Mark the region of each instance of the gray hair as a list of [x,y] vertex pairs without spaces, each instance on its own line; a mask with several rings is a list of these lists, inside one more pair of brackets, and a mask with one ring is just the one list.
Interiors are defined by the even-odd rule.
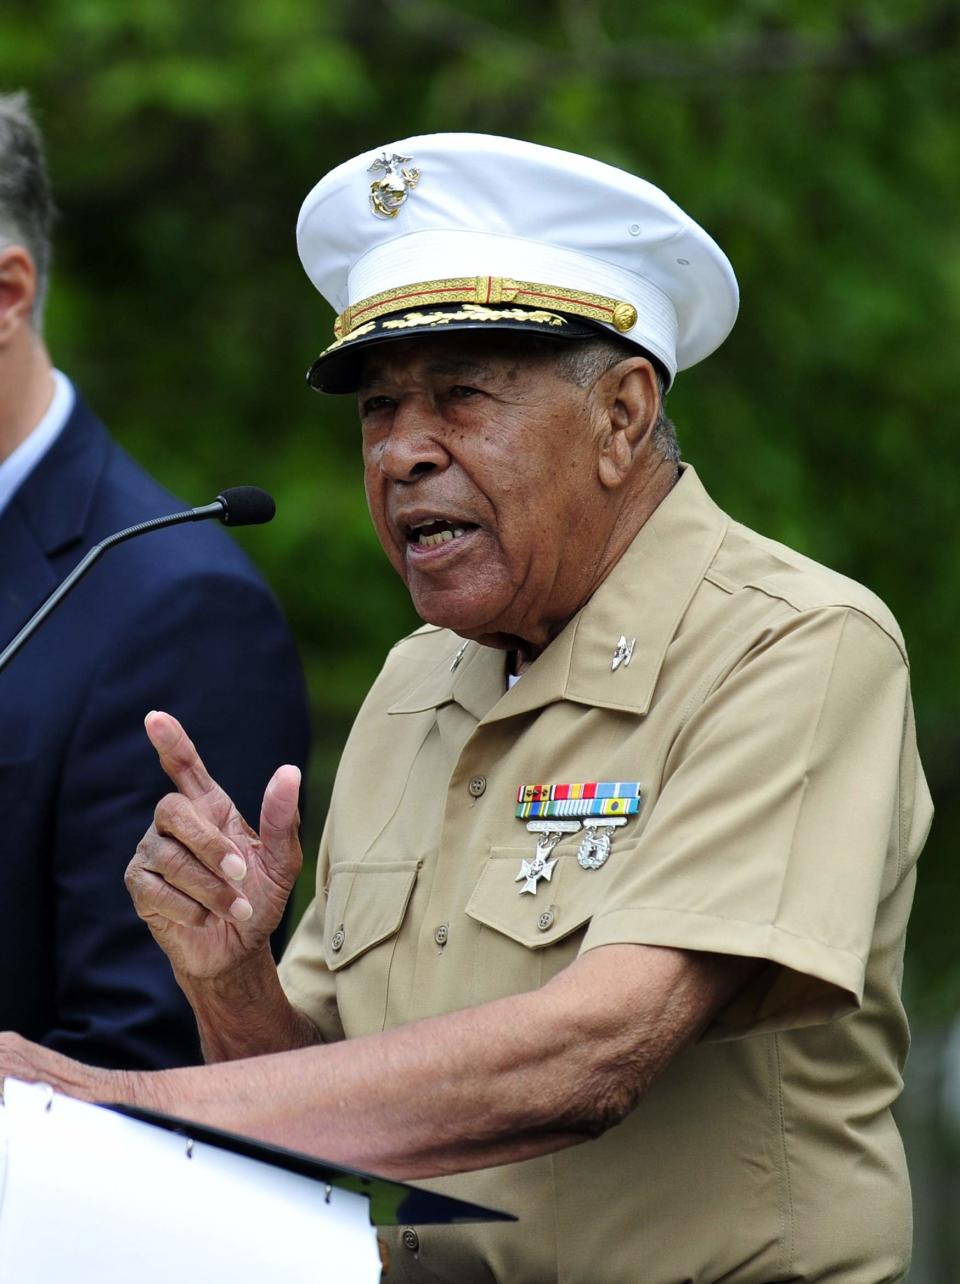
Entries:
[[45,160],[41,134],[30,114],[26,92],[0,95],[0,249],[19,244],[29,253],[36,269],[37,285],[31,321],[37,332],[41,331],[51,263],[51,232],[55,213]]
[[583,387],[589,387],[607,371],[623,360],[640,355],[646,356],[653,367],[656,376],[659,398],[657,418],[653,428],[652,441],[665,460],[676,463],[680,461],[680,450],[675,427],[665,412],[665,401],[668,385],[667,373],[659,361],[634,344],[618,337],[598,334],[596,338],[555,345],[558,350],[556,365],[560,375]]

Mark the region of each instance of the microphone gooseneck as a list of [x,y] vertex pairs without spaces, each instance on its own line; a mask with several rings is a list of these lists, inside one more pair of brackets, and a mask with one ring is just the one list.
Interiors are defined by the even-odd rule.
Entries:
[[226,489],[210,504],[141,522],[111,535],[92,547],[74,569],[57,587],[0,654],[0,672],[106,550],[134,537],[171,526],[215,518],[230,526],[253,525],[269,522],[275,514],[275,500],[266,492],[252,485]]

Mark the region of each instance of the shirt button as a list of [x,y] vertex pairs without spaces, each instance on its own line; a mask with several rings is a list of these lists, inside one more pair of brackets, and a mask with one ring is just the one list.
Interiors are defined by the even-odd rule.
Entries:
[[441,923],[435,930],[434,937],[437,945],[444,946],[448,940],[448,923]]
[[419,1237],[416,1230],[411,1227],[406,1227],[402,1233],[402,1240],[403,1246],[412,1252],[418,1252],[420,1245]]
[[478,798],[483,795],[487,786],[487,782],[485,777],[481,775],[476,775],[469,781],[468,788],[469,792],[473,797]]
[[345,933],[343,929],[337,929],[333,934],[331,938],[331,949],[336,952],[341,949],[345,941]]
[[555,912],[551,909],[546,909],[538,915],[537,926],[540,931],[546,932],[552,927],[555,921]]

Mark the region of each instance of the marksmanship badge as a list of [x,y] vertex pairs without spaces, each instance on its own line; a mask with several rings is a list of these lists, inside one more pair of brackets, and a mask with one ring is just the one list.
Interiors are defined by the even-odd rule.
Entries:
[[585,822],[585,834],[580,846],[577,857],[578,863],[583,869],[592,870],[600,869],[606,862],[610,854],[614,829],[627,824],[626,817],[612,817],[603,819],[592,818]]
[[412,158],[395,154],[389,156],[385,153],[369,165],[368,172],[383,174],[370,184],[370,205],[374,214],[384,218],[396,217],[409,192],[417,186],[422,172],[417,168],[406,168]]

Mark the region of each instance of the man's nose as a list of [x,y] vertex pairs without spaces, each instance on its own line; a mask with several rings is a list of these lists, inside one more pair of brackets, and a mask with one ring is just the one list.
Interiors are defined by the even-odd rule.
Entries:
[[432,471],[446,467],[449,457],[442,441],[442,420],[434,406],[425,398],[406,398],[398,405],[393,414],[389,433],[383,443],[379,462],[380,470],[393,481],[411,482]]

